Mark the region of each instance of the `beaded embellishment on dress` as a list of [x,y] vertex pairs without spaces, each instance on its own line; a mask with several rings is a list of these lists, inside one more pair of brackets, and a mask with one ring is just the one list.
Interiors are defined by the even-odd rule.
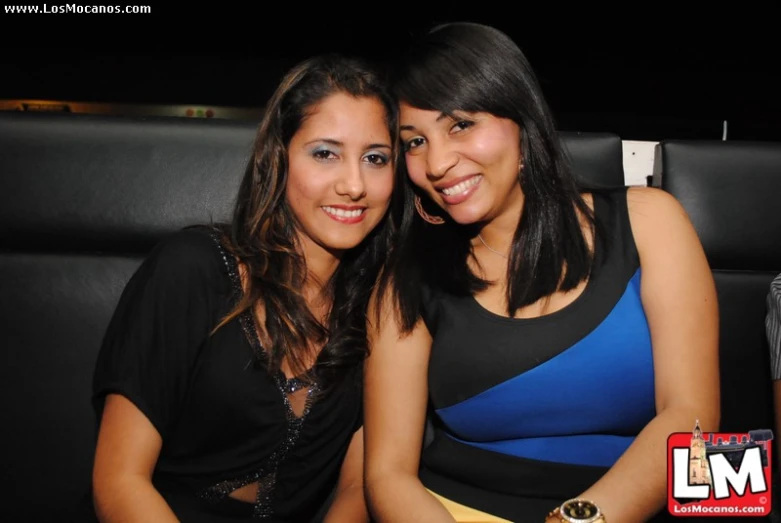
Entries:
[[[253,518],[268,518],[274,514],[273,495],[279,468],[299,439],[300,431],[312,405],[312,398],[319,390],[317,383],[312,384],[297,377],[287,379],[282,371],[275,374],[275,380],[286,408],[287,431],[285,437],[264,464],[258,470],[243,477],[224,481],[205,489],[199,494],[200,498],[209,503],[216,504],[238,489],[256,483],[257,489],[253,511]],[[248,341],[257,355],[265,354],[258,335],[256,320],[250,309],[238,316],[240,323]],[[239,298],[243,291],[236,261],[223,247],[216,232],[212,236],[221,254],[233,286],[235,298]],[[297,416],[291,403],[289,395],[308,387],[305,403],[301,414]]]

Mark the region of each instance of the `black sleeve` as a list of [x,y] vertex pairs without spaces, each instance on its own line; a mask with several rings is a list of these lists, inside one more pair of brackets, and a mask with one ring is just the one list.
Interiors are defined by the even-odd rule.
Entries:
[[215,313],[223,279],[221,260],[212,238],[200,230],[187,229],[172,235],[158,244],[130,279],[122,294],[106,332],[96,365],[93,382],[93,401],[100,420],[105,396],[110,393],[121,394],[133,402],[165,439],[174,422],[187,392],[188,384],[201,347],[217,320]]
[[438,303],[436,297],[436,291],[432,289],[425,283],[420,286],[420,312],[421,318],[427,329],[432,337],[436,334],[438,322]]

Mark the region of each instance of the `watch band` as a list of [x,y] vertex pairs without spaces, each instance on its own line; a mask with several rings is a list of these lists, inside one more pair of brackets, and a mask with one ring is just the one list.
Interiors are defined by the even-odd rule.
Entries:
[[549,513],[547,518],[556,517],[562,523],[608,523],[604,515],[596,504],[589,500],[578,498],[574,498],[566,501]]

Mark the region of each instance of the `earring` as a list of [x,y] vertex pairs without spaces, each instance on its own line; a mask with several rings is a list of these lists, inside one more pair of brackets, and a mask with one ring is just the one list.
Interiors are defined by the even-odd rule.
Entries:
[[525,183],[525,179],[523,171],[524,165],[524,159],[522,156],[519,161],[518,173],[517,177],[520,184],[523,189]]
[[416,210],[422,219],[427,222],[431,224],[438,225],[445,223],[445,221],[442,217],[432,215],[428,213],[423,209],[422,202],[419,196],[416,195],[414,198],[414,202]]

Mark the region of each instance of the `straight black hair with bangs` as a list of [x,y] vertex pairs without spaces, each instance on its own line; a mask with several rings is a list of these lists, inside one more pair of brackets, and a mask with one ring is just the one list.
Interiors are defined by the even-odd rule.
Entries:
[[[471,23],[452,23],[435,27],[411,47],[394,67],[394,89],[398,100],[417,108],[451,114],[457,111],[487,113],[516,122],[521,128],[521,148],[524,165],[519,181],[525,198],[523,211],[514,235],[508,267],[507,313],[511,316],[519,309],[559,290],[571,290],[590,275],[593,257],[583,232],[578,211],[584,216],[593,230],[597,229],[593,213],[582,197],[556,130],[554,121],[535,74],[521,50],[506,34],[492,27]],[[457,295],[467,295],[486,288],[489,283],[475,276],[466,263],[476,231],[473,227],[456,224],[424,194],[418,194],[429,213],[444,217],[446,224],[432,225],[423,221],[414,211],[413,198],[417,191],[406,176],[405,198],[407,211],[398,233],[397,246],[388,264],[386,280],[381,283],[380,294],[391,284],[403,330],[411,330],[419,316],[421,284]]]

